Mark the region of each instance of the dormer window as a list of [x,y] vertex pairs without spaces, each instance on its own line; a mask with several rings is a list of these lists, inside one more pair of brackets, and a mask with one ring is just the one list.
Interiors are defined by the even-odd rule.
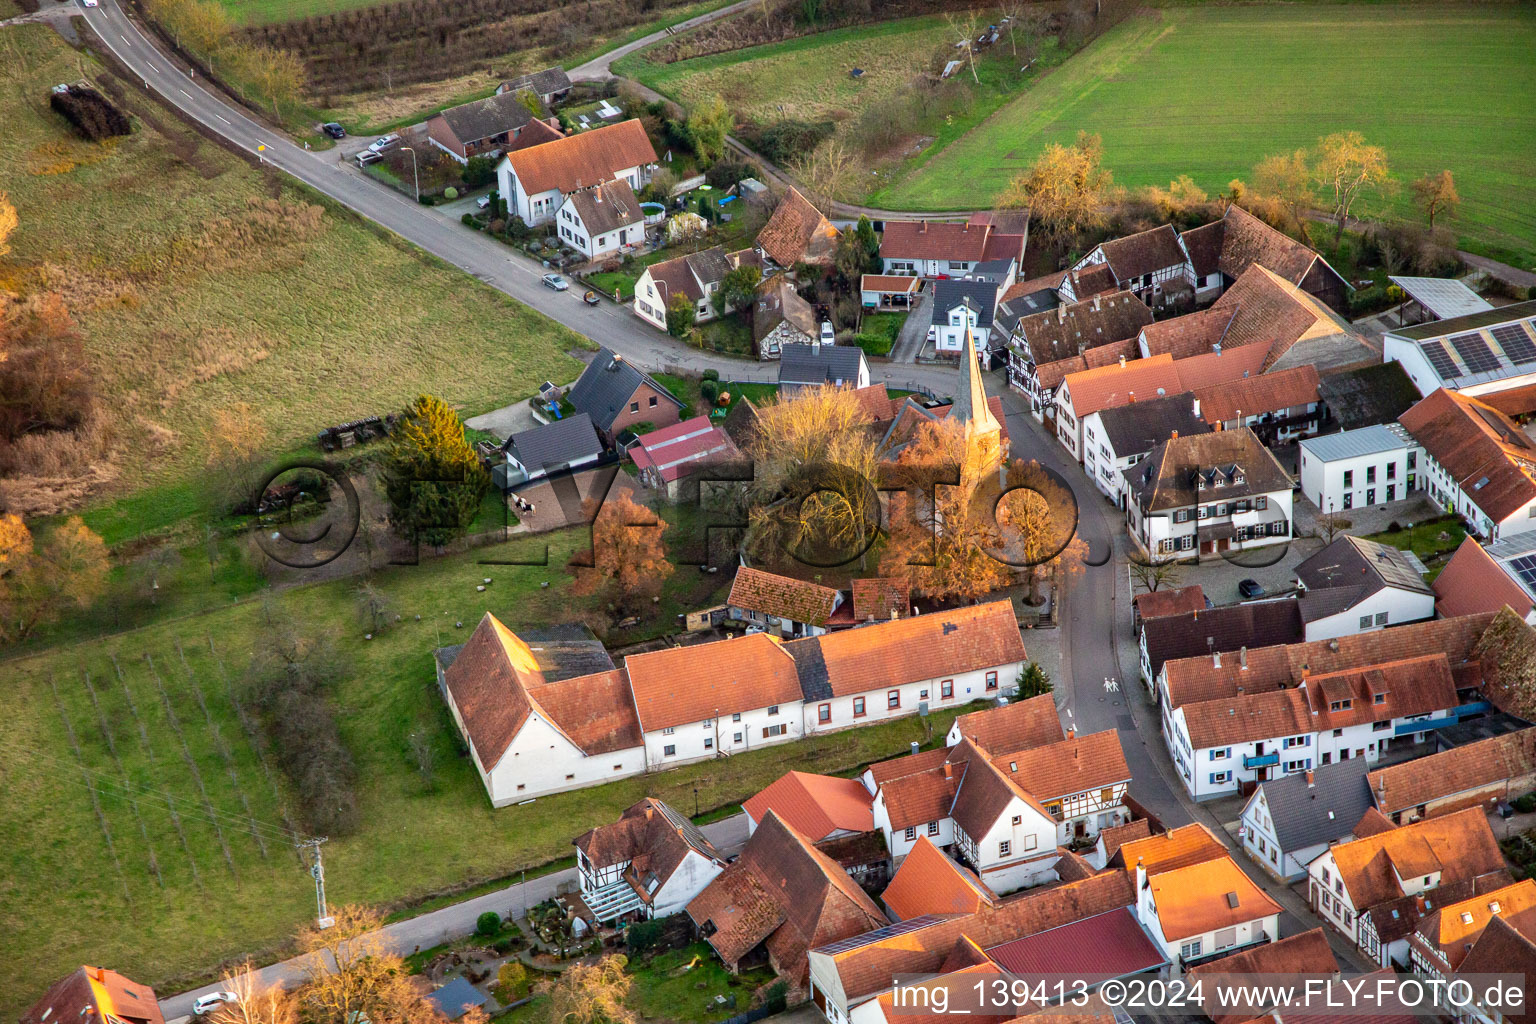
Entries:
[[1376,705],[1384,705],[1387,696],[1385,692],[1379,692],[1373,695],[1373,703]]

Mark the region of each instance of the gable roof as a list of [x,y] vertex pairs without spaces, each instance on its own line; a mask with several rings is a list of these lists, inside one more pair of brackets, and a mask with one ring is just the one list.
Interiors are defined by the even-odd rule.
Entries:
[[1171,942],[1281,913],[1281,907],[1245,874],[1229,856],[1223,855],[1209,860],[1161,872],[1148,878],[1162,934]]
[[643,213],[631,187],[625,179],[617,178],[571,194],[567,200],[572,206],[588,233],[594,237],[625,227],[640,224],[643,220]]
[[841,382],[845,385],[857,384],[864,363],[863,350],[857,346],[813,343],[790,343],[782,346],[778,370],[778,379],[781,386],[785,384],[813,386]]
[[1319,392],[1330,412],[1345,430],[1383,423],[1395,423],[1421,396],[1400,362],[1392,361],[1331,372],[1320,379]]
[[793,703],[802,698],[793,660],[786,654],[780,641],[764,632],[719,641],[629,655],[623,663],[630,681],[640,725],[647,732],[713,719],[720,715]]
[[1440,885],[1472,879],[1504,869],[1504,859],[1482,810],[1474,807],[1449,815],[1427,819],[1368,837],[1336,845],[1329,850],[1354,906],[1361,912],[1405,895],[1396,877],[1412,878],[1441,872]]
[[[1123,907],[988,948],[987,955],[1012,975],[1064,975],[1090,982],[1137,975],[1165,966],[1168,962],[1165,953],[1154,944],[1130,907]],[[1040,1021],[1057,1021],[1058,1015],[1054,1012],[1040,1015]]]
[[772,215],[757,236],[756,245],[780,266],[788,268],[800,262],[823,263],[831,260],[838,231],[795,187],[789,187],[781,198]]
[[1104,872],[1079,881],[1027,892],[1016,898],[985,906],[972,915],[927,915],[816,951],[830,958],[850,1004],[870,994],[890,988],[895,974],[930,974],[940,969],[963,936],[977,947],[989,947],[1134,904],[1134,883],[1120,872]]
[[734,964],[760,942],[766,941],[780,974],[798,986],[805,976],[807,951],[812,947],[862,933],[888,923],[884,914],[839,866],[770,810],[748,841],[740,856],[688,904],[687,911],[725,963]]
[[623,169],[657,163],[657,155],[639,119],[631,119],[614,125],[608,125],[509,153],[505,157],[523,192],[531,196],[552,190],[568,193],[610,180]]
[[1021,259],[1025,236],[1002,234],[994,230],[990,224],[980,225],[967,222],[886,220],[881,240],[880,253],[882,258],[940,260],[968,262],[1005,258]]
[[1108,441],[1115,456],[1121,458],[1151,451],[1155,446],[1176,434],[1180,436],[1209,433],[1212,429],[1207,420],[1194,412],[1195,395],[1189,391],[1129,404],[1099,411],[1101,431]]
[[1127,843],[1151,837],[1151,821],[1145,818],[1136,818],[1121,825],[1108,827],[1100,831],[1098,840],[1103,846],[1106,865],[1111,861],[1122,846]]
[[1484,930],[1497,919],[1529,938],[1536,938],[1536,881],[1528,878],[1495,890],[1471,896],[1458,902],[1442,904],[1420,921],[1413,939],[1444,957],[1453,971],[1461,965]]
[[1318,387],[1319,379],[1315,365],[1306,364],[1287,369],[1279,370],[1200,389],[1193,394],[1201,403],[1201,414],[1208,423],[1214,424],[1256,415],[1280,412],[1287,409],[1316,404],[1319,400]]
[[1334,842],[1352,834],[1356,825],[1371,805],[1370,789],[1366,781],[1367,765],[1362,757],[1317,767],[1314,771],[1286,775],[1260,783],[1275,834],[1281,849],[1292,854],[1314,845]]
[[1099,263],[1068,271],[1058,279],[1063,290],[1070,284],[1072,293],[1079,302],[1094,295],[1119,290],[1113,270],[1108,263]]
[[[1196,980],[1203,975],[1299,974],[1332,975],[1340,974],[1340,966],[1333,953],[1325,931],[1320,927],[1255,947],[1244,949],[1214,961],[1198,964],[1186,970]],[[1253,1008],[1242,1013],[1212,1013],[1213,1024],[1237,1024],[1249,1018]],[[1213,992],[1206,1004],[1209,1015],[1219,1005]],[[1274,1008],[1264,1005],[1265,1010]]]
[[1105,241],[1099,246],[1117,279],[1123,283],[1129,280],[1167,268],[1185,264],[1187,257],[1178,239],[1178,233],[1167,224],[1152,229]]
[[985,754],[967,740],[963,740],[952,750],[951,757],[964,759],[967,763],[949,813],[956,826],[972,837],[984,837],[1016,800],[1027,804],[1044,818],[1049,819],[1050,814],[1031,793],[1025,790],[1005,771],[986,759]]
[[[1272,454],[1248,427],[1173,438],[1157,445],[1143,462],[1124,470],[1134,499],[1145,513],[1187,507],[1197,503],[1233,499],[1291,490],[1291,479]],[[1196,475],[1214,473],[1227,481],[1202,491],[1196,487]],[[1243,483],[1236,483],[1232,469],[1242,472]]]
[[851,582],[852,614],[856,622],[885,620],[895,617],[907,617],[910,613],[910,583],[903,578],[876,577],[856,579]]
[[998,289],[997,283],[989,280],[970,278],[951,278],[936,281],[933,290],[931,324],[939,326],[947,325],[950,311],[963,306],[977,314],[977,331],[988,331],[992,325]]
[[[757,291],[756,304],[752,316],[754,340],[760,341],[786,320],[808,340],[818,336],[819,326],[813,306],[799,295],[788,275],[781,274],[762,282]],[[886,393],[882,384],[879,389],[882,396]]]
[[806,581],[775,574],[741,565],[736,572],[727,602],[731,606],[819,626],[825,625],[839,597],[838,590]]
[[21,1024],[90,1024],[112,1024],[116,1021],[126,1024],[165,1024],[153,990],[109,969],[83,965],[58,981],[20,1018]]
[[608,431],[620,413],[626,410],[633,394],[641,385],[650,385],[664,401],[670,401],[680,407],[682,403],[661,385],[627,360],[604,347],[600,348],[568,393],[568,399],[574,408],[589,415],[593,424],[600,430]]
[[[1536,975],[1536,939],[1529,935],[1529,928],[1525,934],[1501,918],[1497,917],[1489,922],[1461,963],[1459,974],[1466,977],[1492,973],[1522,973],[1528,978]],[[1534,1018],[1528,1010],[1522,1013],[1506,1012],[1503,1019],[1513,1024],[1521,1024]]]
[[1305,694],[1298,690],[1278,690],[1264,693],[1244,694],[1226,701],[1212,701],[1187,704],[1178,709],[1183,716],[1190,743],[1196,749],[1218,748],[1265,739],[1315,732]]
[[938,611],[902,619],[884,621],[792,642],[786,646],[802,653],[814,647],[824,668],[824,678],[805,677],[805,699],[822,699],[896,687],[921,680],[951,676],[1025,660],[1025,650],[1011,602],[1006,600]]
[[595,430],[590,415],[583,412],[512,434],[504,445],[504,450],[522,465],[530,469],[552,469],[582,459],[603,454],[603,445]]
[[706,463],[718,463],[742,458],[742,454],[722,427],[705,416],[697,416],[690,419],[639,435],[636,442],[625,451],[637,468],[654,470],[663,480],[668,482],[681,478]]
[[1179,383],[1179,375],[1170,356],[1165,354],[1068,374],[1063,380],[1074,413],[1080,419],[1100,410],[1128,404],[1138,399],[1145,400],[1162,397],[1184,390]]
[[1104,789],[1130,781],[1131,773],[1125,759],[1118,732],[1110,729],[1023,750],[996,753],[991,762],[1011,780],[1042,802],[1060,799],[1091,790]]
[[1436,614],[1447,617],[1483,612],[1495,612],[1507,606],[1524,619],[1536,605],[1532,598],[1486,550],[1472,535],[1468,535],[1434,580],[1432,588],[1436,596]]
[[1402,415],[1401,423],[1456,482],[1463,492],[1491,519],[1498,522],[1536,500],[1536,446],[1508,416],[1474,397],[1440,388],[1423,399]]
[[538,118],[512,92],[495,95],[442,110],[437,116],[442,118],[459,142],[466,145],[485,140],[503,133],[509,133]]
[[1065,738],[1053,694],[1045,693],[1023,700],[1017,700],[1003,706],[964,714],[957,717],[954,724],[962,737],[967,738],[985,750],[996,753],[1023,751],[1060,742]]
[[1213,305],[1212,309],[1233,310],[1233,318],[1225,333],[1223,347],[1263,344],[1266,352],[1264,369],[1268,370],[1294,346],[1301,342],[1335,338],[1350,339],[1360,346],[1360,359],[1379,357],[1377,353],[1363,342],[1348,323],[1321,301],[1260,264],[1252,264]]
[[598,870],[620,864],[635,865],[637,879],[649,871],[665,881],[683,861],[690,851],[723,865],[725,859],[703,833],[682,813],[656,798],[646,797],[625,810],[618,820],[589,830],[571,841]]
[[1360,588],[1353,601],[1357,602],[1384,589],[1391,588],[1422,595],[1430,595],[1432,591],[1419,570],[1400,548],[1344,534],[1299,564],[1294,571],[1297,579],[1310,591],[1345,587]]
[[1315,263],[1321,263],[1333,277],[1343,280],[1322,257],[1299,241],[1289,237],[1234,203],[1228,209],[1222,220],[1221,243],[1219,266],[1221,272],[1234,279],[1239,277],[1254,263],[1260,264],[1291,284],[1300,285]]
[[1012,330],[1012,338],[1022,349],[1021,354],[1038,365],[1077,355],[1091,349],[1137,336],[1139,332],[1153,322],[1151,310],[1132,292],[1122,291],[1112,294],[1095,296],[1020,317]]
[[1329,639],[1249,650],[1246,668],[1233,658],[1224,658],[1218,667],[1209,656],[1171,660],[1165,664],[1167,704],[1172,709],[1188,703],[1232,698],[1238,694],[1261,692],[1299,684],[1309,673],[1326,673],[1352,668],[1373,666],[1442,652],[1451,665],[1465,662],[1494,618],[1490,613],[1447,619],[1430,620]]
[[1149,324],[1142,328],[1139,338],[1149,356],[1166,353],[1178,359],[1211,352],[1224,342],[1235,315],[1235,309],[1213,307]]
[[869,769],[883,800],[891,829],[897,830],[937,821],[950,816],[956,793],[966,770],[966,764],[950,761],[950,751],[940,748],[879,763]]
[[[482,767],[489,772],[500,760],[530,715],[539,715],[588,755],[639,746],[640,734],[626,683],[596,639],[542,639],[539,631],[528,631],[527,639],[519,637],[488,612],[445,671],[444,682]],[[563,665],[579,665],[583,674],[573,675]]]
[[[1514,779],[1522,779],[1536,772],[1536,726],[1501,735],[1473,742],[1456,748],[1373,771],[1369,776],[1369,788],[1378,808],[1386,815]],[[1468,802],[1483,807],[1488,800],[1480,799]]]
[[570,78],[561,66],[553,66],[548,68],[505,81],[499,87],[504,91],[518,91],[526,89],[542,96],[570,89],[572,85]]
[[825,839],[835,831],[868,832],[874,828],[871,806],[873,797],[859,780],[790,771],[743,803],[743,810],[755,821],[762,821],[770,810],[796,830],[814,842]]
[[968,914],[996,901],[994,894],[969,870],[947,856],[931,843],[926,836],[921,836],[907,854],[880,898],[898,920],[907,920],[929,914]]
[[1169,615],[1175,615],[1207,609],[1207,602],[1200,584],[1193,584],[1176,588],[1168,587],[1135,595],[1132,602],[1144,620]]
[[1226,848],[1207,827],[1197,822],[1163,833],[1121,843],[1113,858],[1130,877],[1134,878],[1139,863],[1150,877],[1164,872],[1226,856]]
[[1135,337],[1095,347],[1086,350],[1081,354],[1037,365],[1035,371],[1037,385],[1043,392],[1058,387],[1067,375],[1119,363],[1120,360],[1135,360],[1139,354]]

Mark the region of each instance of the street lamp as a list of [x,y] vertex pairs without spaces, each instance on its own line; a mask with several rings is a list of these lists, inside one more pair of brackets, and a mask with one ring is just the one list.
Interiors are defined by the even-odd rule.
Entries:
[[420,198],[419,183],[419,174],[416,153],[412,147],[406,146],[401,146],[401,151],[408,151],[412,153],[413,169],[413,179],[415,186],[416,201],[419,203]]

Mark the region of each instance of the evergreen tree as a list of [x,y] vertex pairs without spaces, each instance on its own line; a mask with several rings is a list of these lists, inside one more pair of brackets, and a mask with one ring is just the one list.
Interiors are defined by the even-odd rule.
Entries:
[[464,428],[456,413],[439,398],[423,394],[408,406],[395,427],[383,470],[384,488],[390,507],[390,520],[395,529],[410,541],[438,546],[464,534],[477,513],[483,496],[491,481],[464,435]]

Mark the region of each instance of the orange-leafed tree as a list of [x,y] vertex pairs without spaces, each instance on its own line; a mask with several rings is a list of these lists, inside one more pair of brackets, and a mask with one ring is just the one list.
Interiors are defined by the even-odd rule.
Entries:
[[998,199],[999,206],[1030,210],[1033,231],[1038,231],[1042,240],[1057,250],[1065,250],[1081,231],[1103,223],[1105,207],[1112,195],[1113,179],[1111,172],[1102,166],[1102,143],[1099,136],[1080,131],[1073,145],[1065,147],[1055,143],[1049,144],[1032,165],[1010,182]]
[[86,526],[79,516],[73,516],[47,534],[40,547],[16,517],[9,516],[0,523],[0,605],[0,640],[20,640],[30,635],[40,624],[57,619],[68,607],[88,608],[103,593],[110,567],[107,550],[100,537]]
[[675,568],[667,558],[664,536],[668,524],[649,508],[635,501],[632,491],[625,490],[609,498],[593,511],[591,522],[593,545],[588,558],[577,561],[576,592],[590,594],[606,589],[617,598],[632,601],[655,596]]

